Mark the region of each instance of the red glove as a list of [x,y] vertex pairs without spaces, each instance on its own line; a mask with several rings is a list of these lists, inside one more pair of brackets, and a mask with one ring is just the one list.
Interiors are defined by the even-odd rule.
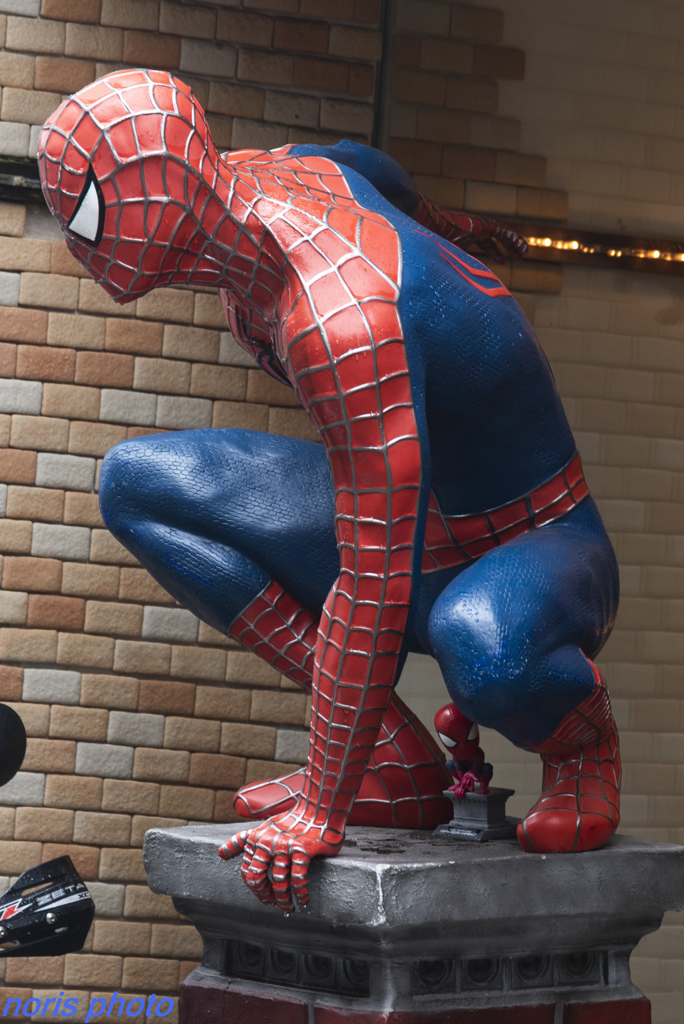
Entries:
[[463,247],[470,243],[474,243],[498,263],[504,263],[507,256],[513,259],[522,259],[528,251],[528,245],[524,238],[492,218],[484,217],[468,213],[445,210],[428,200],[421,193],[419,203],[413,215],[414,219],[442,237]]
[[475,783],[479,781],[478,776],[471,771],[467,771],[462,777],[458,785],[450,787],[451,790],[458,799],[463,799],[467,792],[474,792]]

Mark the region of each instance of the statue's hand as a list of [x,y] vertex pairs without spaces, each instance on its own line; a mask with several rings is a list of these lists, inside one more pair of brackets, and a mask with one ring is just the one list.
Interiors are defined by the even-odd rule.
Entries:
[[[482,225],[482,230],[473,232],[472,239],[484,252],[490,255],[499,263],[504,263],[506,256],[515,259],[522,259],[526,254],[529,247],[524,238],[511,229],[507,228],[493,218],[478,218]],[[473,216],[473,222],[478,222]]]
[[301,819],[296,810],[270,819],[253,828],[238,832],[219,848],[219,855],[226,860],[244,854],[241,870],[242,877],[246,884],[264,904],[278,906],[284,913],[295,910],[294,897],[300,906],[308,904],[308,871],[311,860],[317,856],[334,856],[339,852],[343,838],[339,833],[323,826],[316,826]]
[[467,792],[474,792],[475,782],[479,781],[477,776],[472,772],[468,770],[462,777],[458,786],[450,787],[458,799],[463,799]]

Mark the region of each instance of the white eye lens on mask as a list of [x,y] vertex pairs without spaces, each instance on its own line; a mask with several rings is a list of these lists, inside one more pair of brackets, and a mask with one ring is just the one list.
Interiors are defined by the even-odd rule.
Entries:
[[438,734],[441,741],[446,747],[451,748],[458,746],[458,741],[451,738],[440,732]]
[[91,167],[86,177],[86,181],[74,213],[67,225],[68,230],[78,237],[92,245],[96,246],[101,239],[104,221],[104,202],[101,190]]
[[473,723],[466,740],[470,741],[479,740],[479,731],[477,723]]

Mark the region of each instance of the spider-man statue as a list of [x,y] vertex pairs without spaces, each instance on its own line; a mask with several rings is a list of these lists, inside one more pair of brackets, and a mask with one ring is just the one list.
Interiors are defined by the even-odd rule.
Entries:
[[435,716],[434,723],[440,740],[453,756],[446,763],[447,770],[458,782],[448,788],[460,799],[464,798],[467,792],[473,792],[475,785],[479,782],[479,793],[484,795],[489,793],[489,783],[493,775],[493,766],[486,762],[484,753],[480,746],[480,739],[478,726],[459,711],[453,703],[440,709]]
[[515,234],[479,218],[443,212],[420,197],[411,179],[388,156],[352,143],[217,154],[202,110],[187,86],[163,71],[113,72],[64,102],[45,125],[38,150],[44,193],[74,255],[116,301],[125,304],[161,285],[191,283],[219,288],[234,335],[264,370],[293,387],[323,440],[323,445],[244,430],[198,430],[135,438],[117,445],[105,459],[99,484],[106,525],[168,591],[201,618],[246,646],[313,693],[309,762],[303,775],[242,794],[242,808],[275,816],[237,834],[221,848],[225,858],[243,854],[242,876],[262,901],[288,909],[306,901],[309,860],[339,851],[347,820],[430,827],[452,813],[442,793],[450,781],[437,746],[391,692],[409,650],[436,657],[452,698],[466,716],[541,754],[547,767],[542,797],[519,828],[519,840],[527,851],[583,850],[605,845],[618,823],[619,758],[606,687],[592,660],[611,633],[619,585],[614,554],[588,489],[549,366],[523,312],[495,275],[453,243],[473,241],[520,254],[525,245]]

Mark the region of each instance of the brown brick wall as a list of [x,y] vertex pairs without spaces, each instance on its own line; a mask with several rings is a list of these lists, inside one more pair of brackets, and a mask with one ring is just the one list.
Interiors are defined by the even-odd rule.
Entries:
[[[684,166],[681,155],[682,96],[677,61],[684,39],[680,6],[660,1],[621,0],[619,8],[607,3],[540,4],[535,0],[497,0],[504,17],[482,0],[467,5],[418,0],[398,0],[398,31],[412,37],[395,51],[395,59],[422,84],[421,97],[399,94],[394,106],[394,135],[408,151],[430,154],[433,195],[462,193],[474,210],[535,219],[567,217],[571,226],[610,233],[682,239],[684,230]],[[684,331],[682,278],[565,266],[561,277],[551,265],[538,264],[530,283],[534,291],[550,269],[558,286],[535,296],[534,327],[549,358],[582,455],[589,483],[615,546],[621,573],[621,604],[615,630],[599,660],[608,681],[621,734],[624,770],[622,832],[684,844]],[[679,1024],[684,1018],[684,916],[668,912],[662,929],[641,942],[632,960],[633,979],[653,1001],[653,1024]],[[459,34],[473,46],[486,43],[490,55],[525,51],[525,78],[501,75],[488,81],[498,64],[481,65],[480,78],[454,66],[451,72],[427,67],[425,41],[430,35],[453,47],[455,17]],[[495,782],[516,788],[512,813],[524,814],[537,797],[541,781],[539,759],[514,748],[499,735],[485,731],[482,745],[495,766]],[[399,685],[427,722],[444,700],[443,682],[415,663]],[[470,124],[453,119],[451,140],[426,135],[421,109],[451,110],[450,95],[465,94],[465,82],[480,105],[469,112]],[[487,143],[472,136],[484,126],[483,117],[497,120]],[[511,280],[527,279],[529,263],[514,266]],[[507,133],[503,146],[495,140],[498,131]]]
[[[233,342],[215,291],[174,287],[119,309],[72,259],[45,209],[0,202],[0,662],[0,697],[20,713],[30,738],[22,773],[0,793],[0,891],[25,867],[68,852],[91,887],[98,912],[84,952],[62,958],[0,961],[4,997],[63,989],[80,997],[105,992],[173,994],[200,954],[199,936],[175,912],[169,899],[148,892],[142,862],[142,843],[147,828],[190,821],[232,821],[232,796],[242,783],[296,768],[306,756],[308,697],[276,672],[182,610],[105,529],[98,508],[97,479],[103,454],[124,437],[196,426],[237,426],[309,438],[317,436],[289,389],[266,377]],[[170,68],[190,84],[205,107],[219,148],[278,145],[288,142],[332,142],[343,136],[368,141],[372,131],[375,75],[382,44],[376,0],[348,0],[196,5],[145,0],[28,0],[0,6],[0,155],[33,156],[40,125],[63,97],[111,69],[132,64]]]
[[287,142],[332,142],[343,136],[368,141],[372,129],[375,70],[383,42],[378,27],[380,0],[340,0],[334,4],[321,0],[289,0],[283,3],[246,0],[227,7],[217,3],[192,4],[162,0],[42,0],[19,0],[0,6],[10,13],[0,13],[0,85],[4,88],[0,110],[0,153],[21,156],[34,155],[40,125],[63,98],[104,73],[125,66],[146,66],[170,69],[189,83],[207,112],[217,146],[224,149],[282,145]]
[[392,43],[392,68],[390,108],[386,130],[388,151],[412,174],[423,192],[431,199],[444,205],[512,217],[563,219],[567,218],[567,193],[546,188],[546,162],[543,156],[519,153],[521,128],[519,120],[498,113],[499,82],[523,80],[525,69],[524,49],[503,45],[503,18],[499,11],[458,4],[398,0]]
[[[31,864],[68,851],[92,886],[99,912],[84,952],[57,959],[2,961],[7,996],[63,988],[81,995],[109,991],[173,993],[198,956],[197,938],[166,901],[147,892],[141,857],[143,834],[153,824],[231,819],[231,795],[242,782],[277,773],[298,761],[306,739],[307,703],[297,688],[182,610],[104,529],[97,504],[97,474],[106,449],[125,437],[192,426],[235,426],[313,438],[312,428],[290,392],[253,367],[230,339],[217,298],[210,290],[172,288],[119,309],[71,258],[46,214],[34,207],[0,203],[0,625],[0,696],[24,717],[30,742],[22,775],[0,795],[0,851],[7,879]],[[630,16],[618,34],[621,55],[635,53],[650,81],[651,108],[643,111],[628,95],[633,77],[598,55],[567,58],[559,38],[607,44],[615,27],[596,29],[582,4],[562,30],[530,0],[502,0],[503,13],[476,1],[392,0],[392,70],[385,105],[384,144],[437,203],[510,218],[565,220],[583,227],[623,230],[614,220],[627,211],[630,229],[665,233],[663,222],[684,223],[681,181],[672,168],[678,108],[666,86],[673,59],[668,4],[658,0],[649,30],[639,21],[638,2],[624,0]],[[533,319],[552,363],[622,567],[624,595],[618,629],[604,659],[625,741],[625,830],[681,842],[681,670],[682,376],[679,284],[526,261],[496,269]],[[370,138],[381,36],[377,0],[242,0],[191,4],[149,0],[0,0],[0,155],[34,155],[39,126],[65,95],[115,67],[143,64],[169,68],[189,83],[206,109],[220,149]],[[658,1024],[682,1020],[681,925],[674,914],[634,964],[654,1003]],[[490,737],[497,772],[517,787],[521,812],[540,785],[537,765]],[[614,127],[629,109],[642,127],[634,148]],[[591,59],[601,70],[602,105],[585,97],[598,87]],[[668,213],[658,219],[653,195]],[[550,108],[547,92],[563,93]],[[590,135],[592,159],[581,148]]]

